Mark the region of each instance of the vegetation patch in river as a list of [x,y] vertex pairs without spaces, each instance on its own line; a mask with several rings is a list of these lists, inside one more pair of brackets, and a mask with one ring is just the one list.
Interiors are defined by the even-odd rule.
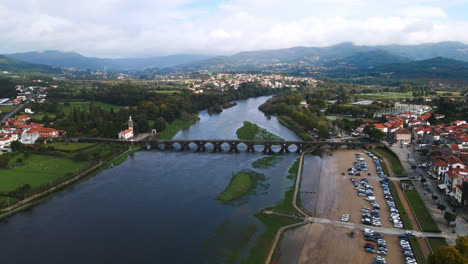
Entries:
[[276,156],[270,156],[262,158],[259,159],[253,162],[252,165],[254,168],[265,169],[266,169],[273,166],[283,159],[283,157],[278,155],[274,155]]
[[258,229],[257,225],[253,224],[240,226],[235,223],[229,221],[225,221],[219,225],[216,230],[216,234],[205,241],[204,245],[205,263],[233,263],[238,257],[242,250],[248,243]]
[[243,197],[247,197],[246,194],[255,193],[259,190],[265,190],[270,186],[267,184],[260,183],[266,179],[264,174],[255,172],[250,170],[245,170],[233,175],[229,184],[227,187],[216,199],[226,202],[236,201]]
[[[250,250],[248,257],[241,262],[242,264],[253,263],[264,263],[267,257],[278,230],[284,226],[300,222],[299,220],[277,215],[268,215],[260,212],[254,215],[258,219],[266,226],[266,231],[260,235],[255,244]],[[292,214],[297,213],[296,209],[292,206],[292,202],[294,193],[294,184],[298,171],[300,159],[298,157],[289,169],[287,179],[291,180],[291,184],[287,189],[282,200],[277,203],[274,207],[263,209],[266,210],[270,210],[287,214]]]
[[172,139],[179,131],[187,128],[199,121],[200,119],[198,116],[194,115],[188,115],[188,114],[179,119],[178,119],[172,122],[158,135],[158,139]]
[[255,124],[251,123],[247,121],[244,121],[243,126],[236,131],[237,137],[242,140],[266,140],[281,141],[285,141],[282,138],[270,132],[263,128],[262,128]]

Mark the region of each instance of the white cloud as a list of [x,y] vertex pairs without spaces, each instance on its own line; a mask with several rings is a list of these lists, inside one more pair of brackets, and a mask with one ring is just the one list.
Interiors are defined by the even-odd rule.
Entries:
[[[0,44],[0,53],[5,53],[52,49],[75,51],[91,56],[107,57],[144,56],[169,54],[186,52],[220,54],[249,50],[285,48],[293,46],[324,46],[349,41],[362,45],[388,44],[392,43],[413,44],[451,40],[468,43],[468,19],[460,20],[451,19],[444,2],[439,0],[422,0],[410,1],[334,0],[330,1],[308,0],[232,0],[208,7],[199,4],[194,0],[177,0],[173,1],[159,0],[89,0],[73,1],[51,0],[0,0]],[[459,0],[455,5],[452,1],[449,7],[454,8],[457,4],[463,9],[465,0]]]

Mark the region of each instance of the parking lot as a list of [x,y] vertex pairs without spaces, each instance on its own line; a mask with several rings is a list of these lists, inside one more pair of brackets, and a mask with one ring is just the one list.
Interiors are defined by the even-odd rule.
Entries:
[[[379,207],[378,214],[380,225],[387,228],[394,228],[394,223],[389,220],[391,216],[380,178],[377,173],[376,166],[372,158],[365,154],[362,150],[356,151],[335,151],[332,156],[324,157],[320,175],[317,172],[316,167],[307,169],[307,160],[306,158],[301,193],[301,200],[304,207],[311,212],[314,212],[316,217],[339,220],[345,215],[349,214],[349,219],[342,219],[353,223],[362,224],[362,214],[366,213],[361,211],[365,207],[369,207],[368,214],[372,213],[373,207],[370,201],[366,201],[367,195],[359,196],[358,191],[350,179],[353,178],[361,184],[363,177],[368,185],[372,186],[372,195]],[[387,251],[386,255],[377,255],[378,248],[377,243],[375,253],[365,251],[366,243],[375,243],[379,241],[366,241],[362,230],[337,227],[330,224],[316,224],[301,226],[302,233],[293,231],[285,237],[285,242],[294,237],[300,240],[301,236],[304,242],[304,246],[298,257],[300,263],[373,263],[377,256],[385,257],[386,263],[405,263],[398,236],[384,235]],[[360,176],[349,175],[348,169],[355,166],[354,162],[358,162],[361,167]],[[356,153],[361,155],[362,160],[367,163],[367,171],[363,170],[361,162],[357,160]],[[355,232],[353,239],[348,235],[351,231]],[[351,259],[356,262],[345,262]],[[328,252],[325,256],[322,252]],[[314,262],[314,254],[317,258]],[[368,188],[364,188],[365,193]],[[374,227],[370,224],[369,228]]]

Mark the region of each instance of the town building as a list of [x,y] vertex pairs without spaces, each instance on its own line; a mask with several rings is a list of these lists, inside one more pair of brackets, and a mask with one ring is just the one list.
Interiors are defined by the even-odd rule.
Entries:
[[118,137],[120,139],[127,140],[133,137],[134,137],[133,127],[133,123],[131,115],[129,118],[128,125],[128,129],[127,129],[123,131],[119,132]]

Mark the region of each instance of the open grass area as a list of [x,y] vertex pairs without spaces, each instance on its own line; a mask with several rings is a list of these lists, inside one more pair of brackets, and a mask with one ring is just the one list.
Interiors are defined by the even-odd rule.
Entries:
[[251,123],[247,121],[244,121],[243,126],[236,131],[237,137],[242,140],[267,140],[280,141],[284,141],[285,140],[278,136],[267,131],[266,129],[262,128],[255,124]]
[[198,116],[194,115],[189,115],[191,116],[186,116],[181,119],[178,119],[172,122],[160,133],[156,136],[160,139],[171,139],[181,130],[189,128],[192,125],[201,119]]
[[443,246],[447,246],[448,245],[445,239],[446,238],[436,238],[432,237],[434,238],[427,238],[428,242],[429,243],[432,250],[434,252],[439,248]]
[[407,176],[401,163],[397,155],[391,151],[391,150],[386,147],[379,147],[375,149],[376,152],[388,159],[391,165],[393,170],[397,177],[405,177]]
[[278,155],[274,155],[276,156],[270,156],[261,158],[253,162],[252,165],[255,168],[265,169],[273,166],[277,163],[283,159],[283,157]]
[[242,264],[253,264],[264,263],[267,257],[278,230],[280,228],[284,226],[294,224],[300,222],[299,220],[295,220],[290,218],[276,215],[268,215],[261,213],[256,213],[256,218],[262,222],[266,228],[265,232],[258,237],[256,241],[254,246],[250,249],[249,254],[247,258],[241,261]]
[[417,191],[411,190],[404,190],[406,196],[410,204],[421,227],[424,232],[440,232],[432,217],[428,211]]
[[52,119],[56,118],[56,114],[50,113],[41,113],[39,114],[35,114],[30,117],[33,119],[37,119],[42,120],[44,117],[45,116],[47,115],[50,119]]
[[295,122],[286,117],[282,116],[278,116],[277,118],[280,124],[292,131],[303,140],[306,141],[315,141],[315,138],[309,134],[305,132],[303,128],[299,127]]
[[234,200],[242,196],[247,193],[253,188],[254,182],[260,178],[264,178],[264,175],[250,170],[245,170],[233,175],[229,184],[227,187],[216,199],[220,200],[225,202]]
[[[68,102],[67,101],[68,105],[64,103],[59,103],[59,106],[64,113],[69,115],[72,108],[76,108],[85,109],[83,108],[89,109],[89,105],[92,101],[70,101],[72,102]],[[107,111],[109,111],[114,108],[114,111],[118,111],[120,109],[124,107],[100,102],[96,102],[97,105]]]
[[[89,166],[90,162],[85,161],[79,162],[70,159],[46,156],[38,155],[32,155],[24,159],[24,163],[20,166],[12,169],[4,170],[0,170],[0,192],[8,192],[26,184],[29,184],[33,188],[52,182],[60,177],[64,176],[68,173],[81,170]],[[18,158],[16,156],[12,159]]]
[[0,106],[0,114],[4,114],[8,113],[17,107],[18,106]]
[[358,97],[363,98],[413,98],[413,96],[412,92],[403,93],[397,92],[379,92],[377,93],[373,93],[359,94]]
[[54,147],[56,150],[65,151],[71,151],[69,152],[77,151],[94,146],[97,143],[89,143],[71,142],[53,142],[46,145]]

